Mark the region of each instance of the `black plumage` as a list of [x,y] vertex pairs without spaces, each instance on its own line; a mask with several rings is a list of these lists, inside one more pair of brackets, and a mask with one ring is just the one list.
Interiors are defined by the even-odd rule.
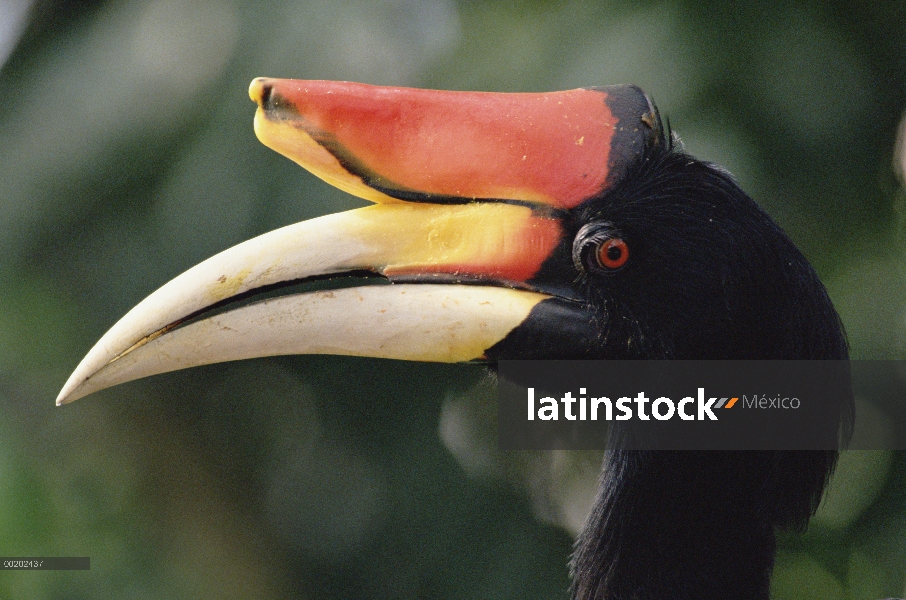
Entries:
[[[665,137],[634,165],[634,170],[604,195],[582,205],[563,218],[576,233],[570,254],[576,257],[574,290],[600,317],[596,348],[581,348],[580,356],[610,359],[846,359],[849,355],[842,325],[815,271],[781,229],[742,191],[726,171],[686,155]],[[617,444],[607,450],[598,495],[587,523],[576,544],[571,566],[575,599],[768,598],[777,528],[802,530],[817,507],[836,462],[836,451],[716,452],[627,451]],[[626,241],[631,254],[624,267],[614,270],[603,269],[587,256],[594,231],[603,230]],[[846,434],[852,423],[851,405],[839,415]],[[565,249],[550,260],[567,261]]]

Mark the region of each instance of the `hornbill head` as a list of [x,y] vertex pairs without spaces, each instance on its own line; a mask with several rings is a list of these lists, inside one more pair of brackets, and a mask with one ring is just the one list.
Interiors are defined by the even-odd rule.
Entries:
[[[258,105],[254,128],[260,140],[328,182],[376,204],[291,225],[242,243],[197,265],[151,294],[110,329],[77,367],[57,399],[59,405],[118,383],[191,366],[267,355],[325,353],[443,362],[484,361],[515,358],[840,359],[848,356],[841,324],[816,274],[782,231],[721,169],[688,156],[677,147],[650,100],[634,85],[532,94],[450,92],[378,87],[356,83],[258,79],[252,82],[249,95]],[[765,597],[773,558],[775,526],[802,527],[814,510],[837,457],[834,452],[648,453],[611,449],[607,453],[599,496],[573,557],[574,593],[582,598]],[[297,285],[313,279],[363,277],[366,285],[297,293]]]

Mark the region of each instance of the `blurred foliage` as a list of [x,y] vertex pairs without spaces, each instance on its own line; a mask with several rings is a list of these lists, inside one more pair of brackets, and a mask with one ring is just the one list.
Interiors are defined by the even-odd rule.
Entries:
[[[844,320],[856,357],[903,358],[906,353],[904,194],[891,169],[897,125],[906,104],[906,6],[900,2],[759,3],[622,1],[334,0],[255,2],[240,0],[19,1],[2,4],[0,53],[21,34],[0,75],[0,555],[90,555],[91,571],[6,573],[0,578],[0,597],[31,598],[301,598],[564,598],[572,531],[581,523],[594,489],[598,457],[567,453],[503,454],[494,449],[493,392],[480,368],[324,357],[286,357],[193,369],[120,386],[59,410],[52,399],[84,353],[116,319],[163,282],[218,251],[281,225],[362,204],[312,177],[255,141],[246,86],[254,76],[353,80],[386,85],[516,91],[636,82],[651,94],[692,153],[726,166],[791,235],[820,272]],[[876,598],[906,594],[906,458],[901,453],[845,453],[828,499],[806,536],[782,536],[774,586],[775,598]]]

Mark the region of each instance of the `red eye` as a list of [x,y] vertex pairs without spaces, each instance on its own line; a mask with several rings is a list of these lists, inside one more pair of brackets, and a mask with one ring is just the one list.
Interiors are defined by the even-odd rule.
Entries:
[[598,262],[602,267],[613,270],[622,267],[627,261],[629,257],[629,249],[627,244],[621,238],[607,238],[597,247],[597,258]]

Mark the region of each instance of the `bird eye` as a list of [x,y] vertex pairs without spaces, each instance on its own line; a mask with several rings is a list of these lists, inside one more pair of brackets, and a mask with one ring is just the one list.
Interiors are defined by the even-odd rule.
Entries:
[[591,270],[599,272],[611,272],[620,269],[627,263],[630,254],[629,245],[617,230],[609,223],[596,222],[586,224],[577,232],[573,248],[573,261],[577,270],[584,272]]
[[613,270],[621,268],[627,261],[629,257],[629,249],[627,244],[622,238],[611,237],[605,239],[597,245],[596,252],[597,263],[602,267],[609,270]]

